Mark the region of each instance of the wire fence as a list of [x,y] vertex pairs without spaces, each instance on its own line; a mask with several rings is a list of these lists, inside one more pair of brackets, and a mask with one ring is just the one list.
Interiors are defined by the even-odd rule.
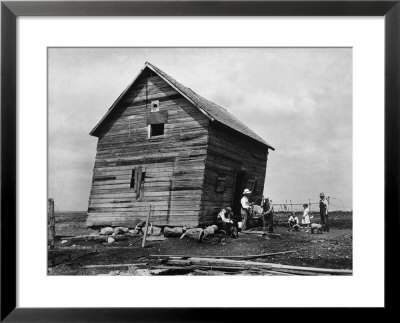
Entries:
[[[285,212],[283,213],[292,212],[299,212],[304,210],[303,205],[308,204],[310,212],[315,212],[319,211],[319,201],[312,201],[309,199],[300,203],[299,201],[293,201],[289,199],[284,201],[273,201],[274,208],[276,212]],[[331,197],[327,197],[328,203],[328,209],[335,210],[342,210],[340,211],[350,210],[343,202],[340,198]]]

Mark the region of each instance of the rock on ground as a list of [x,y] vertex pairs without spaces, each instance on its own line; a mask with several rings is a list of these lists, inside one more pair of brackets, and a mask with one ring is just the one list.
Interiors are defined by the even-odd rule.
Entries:
[[102,228],[100,232],[100,235],[111,235],[114,231],[112,227],[104,227],[106,228]]
[[129,229],[124,227],[117,227],[115,228],[114,229],[114,233],[118,235],[122,235],[128,233],[129,231]]

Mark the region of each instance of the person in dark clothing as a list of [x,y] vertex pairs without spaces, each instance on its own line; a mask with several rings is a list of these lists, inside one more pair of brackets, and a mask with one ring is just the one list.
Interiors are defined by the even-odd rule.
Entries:
[[232,210],[230,207],[226,207],[226,208],[221,210],[217,216],[217,222],[219,229],[224,231],[227,235],[231,236],[234,238],[238,238],[237,228],[236,227],[232,218],[233,215]]
[[319,201],[320,214],[321,224],[323,228],[323,231],[329,232],[329,225],[328,206],[328,201],[326,198],[324,193],[320,193],[320,203]]
[[275,232],[274,231],[274,226],[273,222],[274,210],[271,199],[267,197],[264,201],[263,199],[261,206],[262,205],[264,216],[264,221],[266,224],[268,228],[268,232],[271,233]]

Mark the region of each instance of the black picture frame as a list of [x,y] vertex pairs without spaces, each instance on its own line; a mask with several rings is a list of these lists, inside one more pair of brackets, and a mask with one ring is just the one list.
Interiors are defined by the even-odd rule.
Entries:
[[[16,275],[16,191],[17,187],[16,174],[16,125],[16,35],[16,19],[20,16],[385,16],[385,22],[385,252],[385,309],[392,309],[395,305],[388,286],[396,286],[399,280],[393,264],[398,253],[397,242],[389,240],[399,235],[399,175],[400,64],[400,1],[322,1],[265,1],[100,1],[41,1],[2,1],[1,6],[1,287],[1,321],[12,322],[67,322],[78,321],[116,322],[139,321],[225,321],[230,317],[231,322],[239,309],[175,309],[122,309],[98,308],[94,309],[48,308],[16,308]],[[266,318],[264,312],[251,314],[262,317]]]

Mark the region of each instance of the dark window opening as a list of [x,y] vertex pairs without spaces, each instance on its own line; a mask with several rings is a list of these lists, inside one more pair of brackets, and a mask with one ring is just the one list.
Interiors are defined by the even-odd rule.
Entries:
[[130,188],[133,188],[135,192],[141,191],[140,190],[145,180],[146,174],[146,172],[142,170],[142,168],[140,165],[139,167],[132,170],[130,184]]
[[133,169],[132,171],[130,184],[130,188],[134,188],[135,187],[135,183],[136,169]]
[[151,124],[150,127],[150,137],[153,137],[160,136],[164,135],[164,124]]
[[217,176],[216,188],[216,192],[224,192],[225,188],[225,184],[226,178],[227,177]]

